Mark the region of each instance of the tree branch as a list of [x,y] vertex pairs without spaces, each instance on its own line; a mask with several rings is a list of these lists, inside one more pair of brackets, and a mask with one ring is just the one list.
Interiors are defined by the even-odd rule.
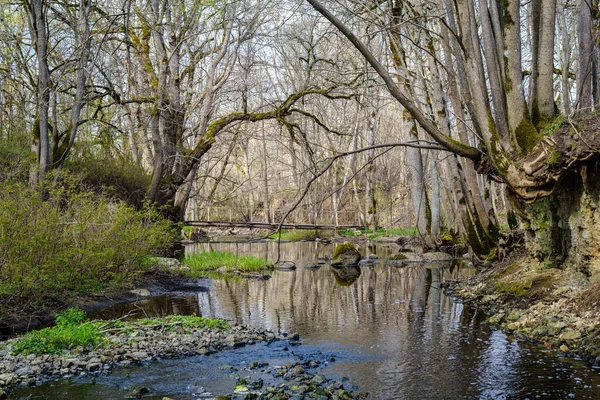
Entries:
[[417,105],[400,90],[389,73],[370,51],[351,30],[332,14],[316,0],[307,0],[313,7],[318,12],[328,20],[346,37],[363,56],[383,80],[392,96],[405,108],[434,140],[448,150],[458,155],[472,160],[476,163],[478,163],[482,155],[478,149],[462,143],[443,134],[423,112],[419,109]]

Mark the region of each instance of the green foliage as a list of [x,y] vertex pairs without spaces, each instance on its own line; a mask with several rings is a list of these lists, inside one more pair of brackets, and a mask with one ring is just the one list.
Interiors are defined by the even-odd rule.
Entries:
[[147,206],[138,212],[120,202],[114,203],[90,193],[82,193],[72,190],[69,185],[56,186],[49,189],[50,201],[41,201],[38,191],[33,191],[19,184],[0,183],[0,318],[9,309],[30,309],[41,305],[66,304],[70,295],[114,287],[130,282],[132,278],[148,267],[144,260],[145,256],[168,249],[175,235],[171,223],[161,219],[155,210]]
[[267,264],[265,260],[259,257],[244,255],[237,256],[228,252],[211,251],[186,255],[183,263],[191,268],[193,274],[215,270],[224,267],[228,270],[237,270],[246,272],[263,270]]
[[564,124],[565,120],[565,119],[563,115],[559,115],[553,122],[546,125],[544,127],[540,132],[541,137],[542,136],[547,136],[551,135],[555,132]]
[[0,140],[0,181],[13,182],[25,182],[28,180],[29,168],[29,157],[31,152],[29,143],[31,139],[24,134],[14,134]]
[[548,158],[547,163],[549,167],[557,166],[561,163],[562,159],[562,154],[558,151],[553,151]]
[[182,236],[186,239],[191,240],[194,232],[194,228],[191,226],[183,226],[182,231],[181,229]]
[[151,181],[151,176],[141,167],[137,165],[128,157],[108,155],[86,155],[69,160],[65,165],[66,169],[80,176],[83,186],[105,196],[123,201],[138,208],[142,206],[147,189]]
[[196,316],[171,315],[164,318],[157,318],[143,319],[136,321],[138,324],[146,326],[163,325],[168,326],[172,330],[176,326],[180,326],[187,330],[192,329],[212,328],[217,329],[226,330],[230,328],[228,322],[224,320],[215,318],[208,318]]
[[125,332],[133,332],[140,327],[163,325],[165,330],[174,331],[178,327],[183,328],[185,332],[195,329],[208,328],[226,330],[230,328],[228,322],[221,319],[190,316],[172,315],[160,318],[144,319],[128,322],[117,320],[94,322],[87,321],[83,310],[71,308],[56,316],[56,324],[52,327],[30,332],[15,342],[12,348],[12,354],[56,354],[80,346],[85,349],[103,344],[110,345],[105,336],[106,330]]
[[64,312],[57,315],[55,326],[37,331],[29,332],[15,343],[12,349],[12,354],[56,354],[68,349],[80,346],[86,349],[89,345],[94,346],[102,342],[103,338],[102,334],[96,325],[85,322],[85,314],[82,310],[76,309],[69,309]]

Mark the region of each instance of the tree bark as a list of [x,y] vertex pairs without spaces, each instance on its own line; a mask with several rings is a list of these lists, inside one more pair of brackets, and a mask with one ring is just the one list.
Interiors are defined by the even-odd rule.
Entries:
[[28,10],[30,29],[33,35],[38,64],[37,99],[37,128],[34,128],[34,136],[32,150],[36,157],[36,161],[32,166],[32,172],[30,175],[30,183],[34,185],[43,184],[45,175],[48,171],[50,162],[49,141],[49,129],[50,75],[48,63],[48,36],[45,14],[45,5],[43,0],[28,0]]
[[589,109],[592,105],[592,69],[593,57],[592,22],[592,13],[590,0],[577,0],[577,10],[579,18],[577,31],[578,35],[578,47],[577,64],[578,68],[577,77],[577,95],[576,108],[582,110]]

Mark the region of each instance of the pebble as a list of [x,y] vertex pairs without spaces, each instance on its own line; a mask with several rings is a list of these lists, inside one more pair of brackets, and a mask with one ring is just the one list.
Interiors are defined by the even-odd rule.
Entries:
[[[128,332],[122,331],[106,334],[106,344],[98,348],[85,349],[81,348],[72,349],[61,355],[45,354],[11,355],[12,344],[19,338],[8,340],[0,351],[0,393],[7,393],[11,387],[35,385],[49,380],[70,378],[76,376],[95,375],[107,372],[113,368],[139,364],[161,358],[169,358],[213,353],[217,351],[263,341],[270,341],[284,339],[266,330],[235,325],[228,330],[212,329],[205,328],[186,331],[182,329],[174,332],[156,330],[151,327],[140,327]],[[261,368],[267,365],[256,365]]]

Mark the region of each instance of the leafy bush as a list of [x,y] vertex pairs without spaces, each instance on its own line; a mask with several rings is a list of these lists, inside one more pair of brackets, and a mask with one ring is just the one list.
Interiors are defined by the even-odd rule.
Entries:
[[30,137],[24,134],[14,134],[0,140],[0,181],[25,182],[28,180],[29,171],[30,143]]
[[171,245],[175,232],[170,223],[160,218],[157,212],[147,205],[139,212],[120,202],[112,203],[106,199],[89,193],[76,193],[62,187],[50,189],[50,201],[41,201],[39,194],[19,184],[0,183],[0,318],[9,309],[23,308],[31,309],[39,305],[52,303],[65,304],[70,295],[114,287],[127,282],[149,266],[143,259],[148,255],[159,252]]
[[97,193],[115,199],[123,201],[137,208],[142,207],[146,192],[151,180],[151,175],[146,172],[143,168],[137,165],[129,158],[123,156],[103,155],[87,155],[71,159],[65,164],[66,168],[74,174],[81,176],[82,183],[88,189],[92,189]]
[[86,323],[85,313],[81,310],[77,309],[69,309],[56,316],[56,325],[52,327],[30,332],[25,335],[15,343],[12,349],[12,354],[56,354],[68,349],[79,346],[85,348],[99,344],[103,339],[103,335],[95,324]]

